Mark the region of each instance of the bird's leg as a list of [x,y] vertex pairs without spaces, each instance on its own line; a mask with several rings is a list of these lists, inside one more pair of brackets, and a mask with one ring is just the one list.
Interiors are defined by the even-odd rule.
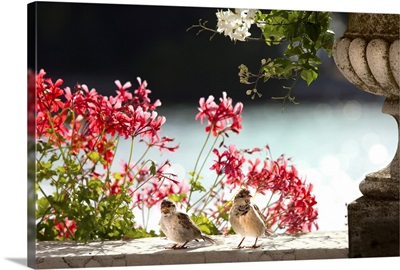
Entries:
[[255,248],[253,249],[260,247],[260,245],[257,246],[256,244],[257,244],[258,237],[257,237],[253,246],[248,246],[248,248]]
[[186,241],[184,244],[179,247],[175,248],[178,249],[185,249],[188,248],[184,246],[190,241]]
[[245,238],[244,236],[237,247],[238,249],[239,247],[239,249],[243,247],[241,245]]
[[177,244],[175,244],[171,247],[165,247],[165,249],[176,249]]

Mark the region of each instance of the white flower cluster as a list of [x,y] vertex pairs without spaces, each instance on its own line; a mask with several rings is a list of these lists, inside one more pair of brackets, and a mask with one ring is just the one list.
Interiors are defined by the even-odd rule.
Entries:
[[225,36],[229,36],[233,40],[245,41],[246,38],[252,34],[248,31],[253,23],[254,25],[254,17],[257,10],[247,9],[235,9],[235,13],[230,10],[224,11],[217,11],[216,15],[218,19],[217,26],[218,27],[217,31],[220,33],[224,33]]

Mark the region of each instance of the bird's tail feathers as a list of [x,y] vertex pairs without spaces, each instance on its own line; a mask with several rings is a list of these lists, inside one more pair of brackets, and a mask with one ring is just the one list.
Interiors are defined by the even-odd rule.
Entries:
[[209,237],[205,235],[202,235],[202,239],[214,245],[217,245],[222,244],[220,242]]

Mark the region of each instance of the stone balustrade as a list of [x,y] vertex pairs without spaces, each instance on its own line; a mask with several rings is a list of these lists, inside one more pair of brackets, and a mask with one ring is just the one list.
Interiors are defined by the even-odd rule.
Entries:
[[[188,243],[188,249],[178,250],[164,249],[170,247],[174,244],[164,237],[144,238],[125,241],[96,241],[85,244],[73,242],[36,242],[36,268],[41,269],[70,268],[99,267],[156,265],[187,264],[223,263],[232,262],[280,261],[289,260],[306,260],[348,258],[348,231],[319,231],[297,235],[281,235],[271,238],[262,238],[257,242],[262,246],[256,249],[248,248],[238,249],[236,248],[241,239],[239,235],[221,236],[214,236],[220,245],[211,245],[204,241]],[[254,238],[246,238],[243,245],[253,245]]]

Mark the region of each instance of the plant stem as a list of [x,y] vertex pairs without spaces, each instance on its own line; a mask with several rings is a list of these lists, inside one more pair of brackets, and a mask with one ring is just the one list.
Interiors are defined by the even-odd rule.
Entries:
[[[214,183],[211,187],[209,191],[206,193],[208,193],[208,197],[207,198],[204,202],[204,204],[200,212],[203,212],[205,208],[208,204],[209,203],[211,198],[212,192],[217,185],[224,179],[226,175],[224,175],[218,182],[218,174],[214,182]],[[216,193],[220,190],[221,190],[221,186],[220,189],[216,191]]]
[[283,113],[285,106],[287,100],[295,104],[299,104],[295,101],[295,98],[291,96],[291,94],[298,80],[299,76],[300,75],[297,75],[294,80],[294,81],[290,87],[282,87],[288,90],[288,93],[283,97],[273,97],[270,99],[277,100],[284,100],[282,101],[282,105],[281,109]]
[[145,228],[146,227],[145,220],[144,202],[142,202],[142,212],[141,210],[142,219],[143,227]]
[[[135,190],[133,192],[132,190],[132,194],[136,192],[138,190],[144,185],[151,179],[152,179],[153,175],[152,175],[149,177],[141,183],[137,185]],[[151,160],[147,160],[138,171],[136,175],[135,174],[135,178],[136,176],[142,169],[147,163],[147,162],[151,162]]]
[[218,134],[215,139],[213,143],[210,148],[210,149],[207,154],[207,155],[204,159],[203,163],[199,171],[198,177],[200,176],[200,172],[201,172],[205,165],[207,160],[211,153],[220,135],[221,134]]
[[205,157],[198,173],[196,171],[200,158],[201,157],[206,146],[211,135],[211,131],[209,131],[205,141],[197,158],[193,172],[193,177],[195,177],[194,181],[191,184],[191,188],[189,192],[188,203],[186,210],[187,213],[192,207],[190,204],[190,200],[193,193],[193,189],[192,188],[197,182],[200,177],[200,174],[205,165],[206,162],[208,158],[220,135],[220,134],[217,135],[207,154],[207,156]]
[[267,203],[265,209],[264,207],[264,211],[270,206],[270,202],[271,202],[273,195],[274,197],[274,193],[273,191]]
[[[130,164],[132,158],[134,146],[134,137],[132,137],[131,145],[130,148],[130,152],[127,165],[128,164]],[[117,206],[115,207],[119,207],[121,205],[122,201],[124,198],[124,196],[120,196],[119,201],[118,199]],[[113,220],[113,216],[112,216],[109,221],[107,225],[108,230],[109,229],[114,219]],[[125,174],[124,179],[123,178],[125,184],[126,175],[128,174]],[[114,208],[112,212],[115,212],[116,210],[116,208]]]
[[[151,148],[149,145],[142,155],[138,160],[136,163],[136,165],[138,165],[146,155],[150,149]],[[129,172],[133,169],[129,168],[129,164],[128,163]]]
[[150,207],[148,207],[147,210],[147,217],[146,221],[145,230],[147,233],[147,228],[149,223],[150,213]]
[[191,205],[194,206],[202,200],[208,195],[209,195],[207,199],[206,199],[202,208],[201,211],[202,212],[205,208],[208,203],[207,202],[211,195],[211,193],[216,185],[220,183],[223,179],[222,177],[218,182],[219,175],[218,177],[218,174],[213,184],[209,190],[194,203]]
[[[211,134],[211,132],[209,132],[206,138],[204,143],[203,144],[199,154],[196,160],[194,168],[192,174],[192,176],[191,180],[195,181],[191,184],[191,188],[189,192],[188,203],[189,204],[190,204],[190,200],[192,195],[193,190],[192,189],[193,183],[194,185],[197,181],[199,176],[197,175],[196,174],[196,170],[202,154],[209,139]],[[191,207],[188,204],[186,211],[187,213]],[[196,179],[194,179],[195,177],[196,175]]]
[[[128,170],[129,168],[129,164],[131,163],[132,155],[133,157],[134,141],[134,137],[132,137],[131,142],[129,156],[127,164]],[[128,171],[127,171],[124,176],[123,181],[125,183],[126,178],[128,174]]]

